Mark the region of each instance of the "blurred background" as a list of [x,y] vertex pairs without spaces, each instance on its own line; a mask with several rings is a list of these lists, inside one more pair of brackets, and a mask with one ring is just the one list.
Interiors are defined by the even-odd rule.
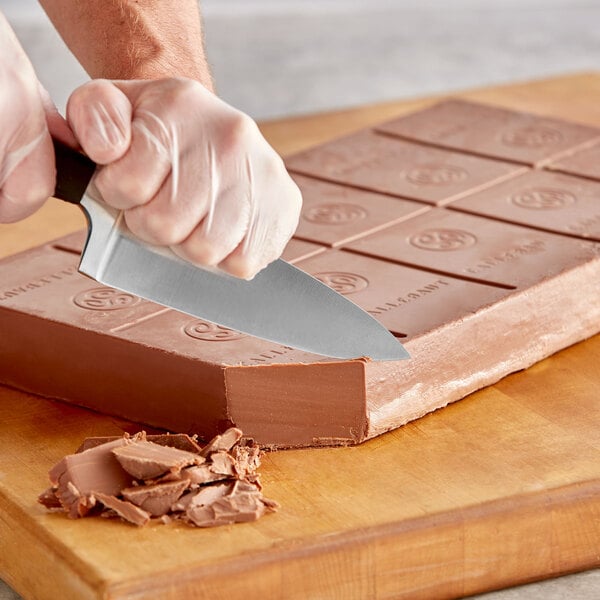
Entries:
[[[490,84],[543,77],[570,72],[600,69],[600,0],[203,0],[201,4],[205,22],[207,52],[221,97],[259,120],[456,90]],[[41,78],[60,108],[64,107],[70,91],[86,79],[86,75],[59,38],[35,0],[0,0],[0,8],[10,20]]]

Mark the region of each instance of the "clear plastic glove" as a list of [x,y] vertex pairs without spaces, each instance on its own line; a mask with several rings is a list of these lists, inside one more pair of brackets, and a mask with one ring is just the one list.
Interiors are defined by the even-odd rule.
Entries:
[[97,163],[104,166],[95,177],[95,184],[107,203],[124,211],[126,224],[133,233],[149,243],[168,246],[181,257],[200,266],[216,266],[233,275],[249,279],[280,255],[297,226],[301,204],[301,194],[285,169],[283,162],[262,136],[253,120],[224,102],[193,80],[174,78],[154,81],[118,81],[96,80],[84,85],[73,93],[68,102],[67,119],[84,151]]
[[5,18],[0,13],[0,222],[12,222],[24,218],[39,208],[55,190],[55,169],[54,152],[46,120],[45,102],[55,118],[61,119],[44,91],[40,86],[31,64]]

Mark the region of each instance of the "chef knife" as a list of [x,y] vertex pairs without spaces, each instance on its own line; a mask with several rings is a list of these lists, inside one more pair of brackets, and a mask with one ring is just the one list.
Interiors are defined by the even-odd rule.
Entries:
[[88,235],[79,266],[79,271],[104,284],[222,326],[288,346],[327,356],[346,359],[367,356],[374,360],[395,360],[409,358],[408,353],[395,337],[368,313],[320,281],[281,259],[275,261],[249,281],[231,276],[215,269],[197,267],[180,258],[167,248],[145,244],[128,230],[122,212],[107,205],[91,182],[97,166],[89,158],[54,139],[57,175],[55,197],[80,206],[88,220]]

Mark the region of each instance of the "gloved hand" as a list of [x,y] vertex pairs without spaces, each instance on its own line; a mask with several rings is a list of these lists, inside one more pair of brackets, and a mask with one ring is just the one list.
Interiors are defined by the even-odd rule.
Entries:
[[84,151],[97,163],[104,166],[95,176],[95,184],[107,203],[124,211],[126,224],[133,233],[149,243],[168,246],[181,257],[202,266],[217,266],[230,274],[249,279],[269,263],[278,258],[297,226],[301,204],[301,194],[287,173],[281,159],[263,138],[253,120],[224,102],[193,80],[173,78],[153,81],[118,81],[96,80],[83,85],[70,96],[67,109],[67,119]]
[[[32,66],[5,18],[0,13],[0,222],[11,222],[24,218],[39,208],[54,191],[55,173],[54,152],[46,121],[44,102],[49,102],[49,98],[41,98],[45,92],[39,84]],[[47,109],[54,111],[53,116],[61,119],[50,101]]]

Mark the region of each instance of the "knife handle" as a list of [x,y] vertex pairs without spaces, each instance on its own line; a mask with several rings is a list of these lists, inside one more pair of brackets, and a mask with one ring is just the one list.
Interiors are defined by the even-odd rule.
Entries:
[[57,198],[73,204],[79,204],[92,177],[96,169],[96,164],[82,153],[53,138],[56,166],[56,186],[53,196]]

